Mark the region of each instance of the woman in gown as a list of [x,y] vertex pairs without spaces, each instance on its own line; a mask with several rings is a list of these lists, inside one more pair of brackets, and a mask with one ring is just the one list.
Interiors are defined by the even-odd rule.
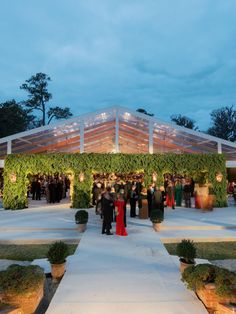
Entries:
[[119,200],[115,201],[116,221],[116,234],[122,236],[126,236],[128,235],[125,227],[124,220],[124,209],[126,205],[125,203],[124,196],[125,195],[121,194],[122,193],[118,194],[118,199]]
[[179,180],[177,180],[175,186],[175,196],[176,206],[181,206],[182,204],[182,185]]
[[166,189],[166,202],[167,206],[173,208],[171,209],[175,209],[175,192],[174,183],[171,181],[169,181],[169,183]]

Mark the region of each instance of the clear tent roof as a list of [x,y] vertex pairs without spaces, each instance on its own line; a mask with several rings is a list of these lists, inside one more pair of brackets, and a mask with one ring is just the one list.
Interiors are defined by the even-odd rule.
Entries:
[[112,153],[118,152],[125,153],[164,153],[168,152],[179,153],[214,153],[221,152],[225,154],[227,160],[236,160],[236,144],[199,132],[191,130],[168,123],[147,115],[118,106],[114,106],[109,108],[63,121],[47,126],[20,133],[0,139],[0,159],[4,159],[8,153],[45,153],[62,152],[77,153],[81,152]]

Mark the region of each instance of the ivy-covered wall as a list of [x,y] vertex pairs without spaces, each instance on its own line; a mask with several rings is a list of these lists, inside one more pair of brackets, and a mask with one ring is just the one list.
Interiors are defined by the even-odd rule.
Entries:
[[[126,154],[97,154],[93,153],[89,154],[70,154],[59,153],[53,154],[16,155],[12,154],[7,157],[5,161],[4,172],[4,181],[3,204],[5,209],[21,209],[27,207],[28,203],[27,197],[28,177],[29,174],[47,174],[52,175],[56,173],[67,173],[73,175],[73,186],[72,207],[77,208],[85,208],[89,206],[91,194],[92,178],[92,173],[109,173],[113,172],[122,173],[129,173],[139,171],[144,172],[144,178],[146,186],[152,182],[152,176],[153,172],[157,172],[157,184],[163,184],[163,173],[170,173],[185,174],[194,178],[198,177],[200,172],[206,173],[208,182],[212,183],[213,192],[216,196],[215,206],[220,207],[227,206],[226,197],[226,174],[225,159],[223,155],[219,154]],[[223,175],[223,179],[220,183],[216,181],[216,173],[220,171]],[[84,181],[80,183],[79,176],[80,172],[84,174]]]

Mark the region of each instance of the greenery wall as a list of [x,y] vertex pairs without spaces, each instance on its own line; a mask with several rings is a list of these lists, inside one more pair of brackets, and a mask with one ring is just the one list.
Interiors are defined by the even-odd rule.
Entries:
[[[226,197],[226,174],[225,159],[223,155],[219,154],[135,154],[97,154],[93,153],[89,154],[70,154],[58,153],[56,154],[15,155],[13,154],[9,155],[5,161],[4,172],[4,183],[3,204],[5,209],[21,209],[27,207],[28,203],[27,197],[28,175],[41,174],[47,174],[52,175],[56,173],[65,173],[70,174],[73,178],[73,186],[72,207],[77,208],[85,208],[89,206],[91,194],[92,178],[92,173],[108,173],[115,172],[119,173],[144,172],[144,178],[146,186],[152,182],[152,173],[157,172],[157,184],[163,184],[163,173],[170,173],[185,174],[194,178],[198,177],[200,173],[204,173],[207,181],[212,183],[213,192],[216,196],[216,201],[215,206],[220,207],[227,206]],[[223,179],[220,183],[216,181],[216,173],[220,171],[223,175]],[[82,171],[85,177],[83,182],[79,182],[79,175]],[[12,182],[12,177],[16,176],[16,182]]]

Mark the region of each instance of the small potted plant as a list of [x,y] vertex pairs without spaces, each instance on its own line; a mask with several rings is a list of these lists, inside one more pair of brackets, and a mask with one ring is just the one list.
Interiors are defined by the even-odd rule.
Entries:
[[163,211],[159,210],[152,210],[151,212],[150,219],[153,224],[153,227],[156,232],[159,232],[161,228],[161,223],[162,223],[164,219],[164,215]]
[[[30,314],[35,312],[42,298],[43,298],[45,277],[43,269],[38,266],[34,265],[24,266],[13,264],[5,270],[0,272],[1,301],[1,304],[7,304],[13,307],[19,309],[15,312]],[[13,313],[12,311],[8,312],[5,313]]]
[[184,269],[195,264],[196,252],[196,248],[193,241],[184,239],[179,243],[178,244],[176,250],[178,257],[179,255],[180,261],[180,268],[181,274],[184,270]]
[[80,232],[84,232],[86,229],[87,224],[88,220],[88,212],[85,210],[78,210],[75,215],[75,221],[77,225],[78,223],[78,231]]
[[51,245],[47,254],[47,257],[51,265],[51,272],[53,279],[58,280],[64,275],[65,271],[66,257],[67,257],[69,253],[69,249],[67,244],[61,241],[60,242],[56,242]]

